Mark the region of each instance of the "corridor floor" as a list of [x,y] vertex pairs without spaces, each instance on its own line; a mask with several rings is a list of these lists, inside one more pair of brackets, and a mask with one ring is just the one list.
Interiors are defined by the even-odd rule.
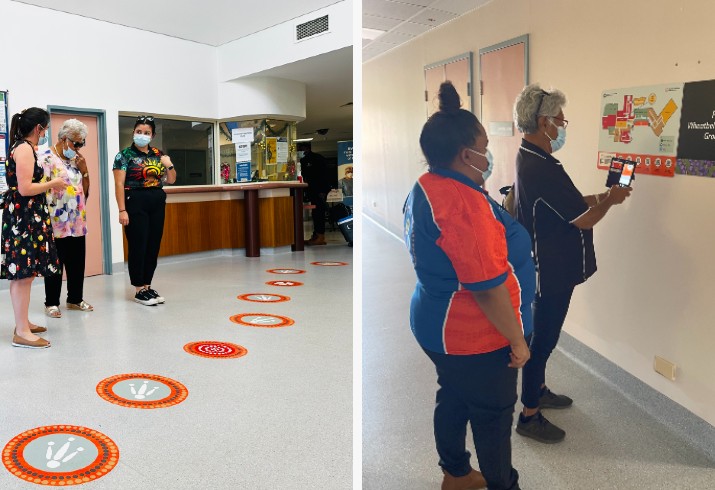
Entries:
[[[363,219],[362,282],[363,363],[362,376],[363,392],[362,445],[363,490],[434,490],[440,487],[441,475],[434,443],[432,419],[437,383],[433,365],[414,340],[409,327],[409,303],[415,283],[415,276],[404,243],[368,219]],[[512,433],[513,463],[520,474],[520,485],[523,490],[566,490],[715,489],[715,463],[672,431],[653,419],[609,384],[557,349],[549,364],[547,379],[555,392],[568,394],[575,400],[573,408],[566,410],[548,410],[547,417],[568,432],[566,440],[559,444],[545,445]],[[467,438],[473,466],[477,466],[471,435]]]
[[[127,275],[97,276],[85,280],[85,299],[95,307],[95,312],[67,311],[62,302],[62,319],[45,318],[43,279],[35,280],[30,308],[30,321],[48,327],[49,349],[34,350],[11,347],[13,320],[8,290],[0,291],[0,321],[3,333],[0,348],[0,440],[3,447],[27,431],[40,427],[85,427],[97,432],[106,444],[93,447],[89,437],[61,434],[52,439],[44,432],[34,433],[34,454],[27,442],[26,460],[4,451],[3,462],[31,463],[47,475],[80,472],[64,481],[91,477],[82,489],[348,489],[352,483],[352,253],[339,234],[326,246],[307,248],[305,252],[246,258],[241,250],[232,256],[213,256],[160,264],[153,285],[167,300],[163,305],[147,307],[135,303]],[[183,346],[197,341],[217,341],[241,346],[248,351],[243,357],[214,358],[191,355]],[[114,393],[139,405],[157,397],[172,401],[149,409],[111,402],[98,394],[97,386],[115,375],[132,374]],[[108,445],[113,451],[106,462],[107,473],[82,468],[80,461]],[[7,471],[7,463],[0,471],[0,489],[40,488]],[[263,300],[288,295],[289,301],[260,303],[236,298],[248,293],[264,294]],[[168,396],[173,381],[186,388],[187,396]],[[305,270],[303,274],[276,274],[268,269]],[[268,281],[301,282],[301,286],[266,285]],[[214,345],[204,350],[210,354],[222,350]],[[294,322],[280,328],[284,318]],[[331,265],[312,265],[319,260]],[[253,326],[230,321],[235,318]]]

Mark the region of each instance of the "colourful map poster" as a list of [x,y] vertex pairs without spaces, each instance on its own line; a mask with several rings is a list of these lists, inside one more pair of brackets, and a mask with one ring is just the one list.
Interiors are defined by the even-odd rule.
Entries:
[[623,158],[638,162],[636,174],[647,174],[671,177],[675,174],[684,83],[668,84],[609,90],[603,92],[601,104],[601,125],[599,137],[598,168],[607,170],[613,157]]

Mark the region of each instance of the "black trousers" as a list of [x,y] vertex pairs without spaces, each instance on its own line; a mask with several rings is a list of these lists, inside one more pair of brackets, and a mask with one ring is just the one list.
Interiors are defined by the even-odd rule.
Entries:
[[314,227],[313,234],[325,234],[325,218],[327,205],[326,200],[327,194],[312,190],[309,193],[310,202],[316,206],[312,211],[312,219]]
[[85,269],[86,247],[86,241],[85,236],[76,237],[54,238],[58,256],[60,263],[60,273],[56,275],[48,276],[44,278],[45,295],[45,306],[59,306],[62,284],[62,273],[63,267],[66,272],[67,278],[67,303],[80,303],[83,299],[83,285]]
[[530,345],[531,357],[522,370],[522,390],[521,401],[526,408],[538,408],[541,392],[541,385],[545,383],[546,364],[559,339],[560,335],[569,307],[574,288],[572,287],[564,291],[545,296],[537,295],[533,304],[534,328]]
[[131,284],[136,287],[151,285],[157,263],[163,232],[165,216],[166,193],[162,189],[154,188],[149,189],[125,190],[125,206],[129,219],[129,224],[124,227],[128,245],[128,267]]
[[508,368],[510,348],[506,347],[490,353],[474,355],[451,355],[425,351],[436,366],[439,388],[437,392],[434,416],[434,432],[441,467],[455,477],[465,476],[470,470],[470,454],[466,449],[467,423],[471,424],[472,432],[480,470],[487,482],[490,490],[518,490],[518,472],[512,467],[511,434],[514,408],[517,398],[516,388],[518,369]]

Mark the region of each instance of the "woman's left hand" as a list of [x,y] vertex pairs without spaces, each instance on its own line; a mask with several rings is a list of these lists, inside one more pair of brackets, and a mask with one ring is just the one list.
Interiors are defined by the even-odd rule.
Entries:
[[167,167],[172,166],[171,160],[169,156],[167,155],[162,155],[160,161],[164,167]]

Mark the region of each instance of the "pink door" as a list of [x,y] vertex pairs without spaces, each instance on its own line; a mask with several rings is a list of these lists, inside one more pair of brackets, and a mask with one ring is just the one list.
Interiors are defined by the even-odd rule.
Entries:
[[481,111],[481,121],[489,137],[489,148],[494,157],[494,168],[493,175],[486,183],[485,187],[498,202],[502,201],[498,192],[499,188],[512,184],[515,176],[515,160],[522,137],[513,123],[513,107],[516,98],[526,84],[526,73],[525,62],[527,54],[526,37],[517,39],[513,44],[508,42],[493,48],[480,49]]
[[75,118],[87,125],[88,133],[86,140],[86,145],[79,150],[87,161],[90,178],[90,192],[86,207],[88,233],[86,239],[86,257],[85,276],[101,275],[103,271],[103,256],[102,229],[99,194],[100,188],[99,182],[98,121],[96,116],[51,113],[51,140],[54,144],[57,140],[57,133],[64,122],[68,119]]
[[427,116],[430,116],[439,109],[439,103],[438,96],[440,84],[445,81],[451,81],[458,93],[462,102],[462,108],[471,111],[472,107],[470,86],[471,82],[471,54],[466,54],[450,60],[433,64],[426,67],[424,71],[425,77],[425,100],[427,103]]

